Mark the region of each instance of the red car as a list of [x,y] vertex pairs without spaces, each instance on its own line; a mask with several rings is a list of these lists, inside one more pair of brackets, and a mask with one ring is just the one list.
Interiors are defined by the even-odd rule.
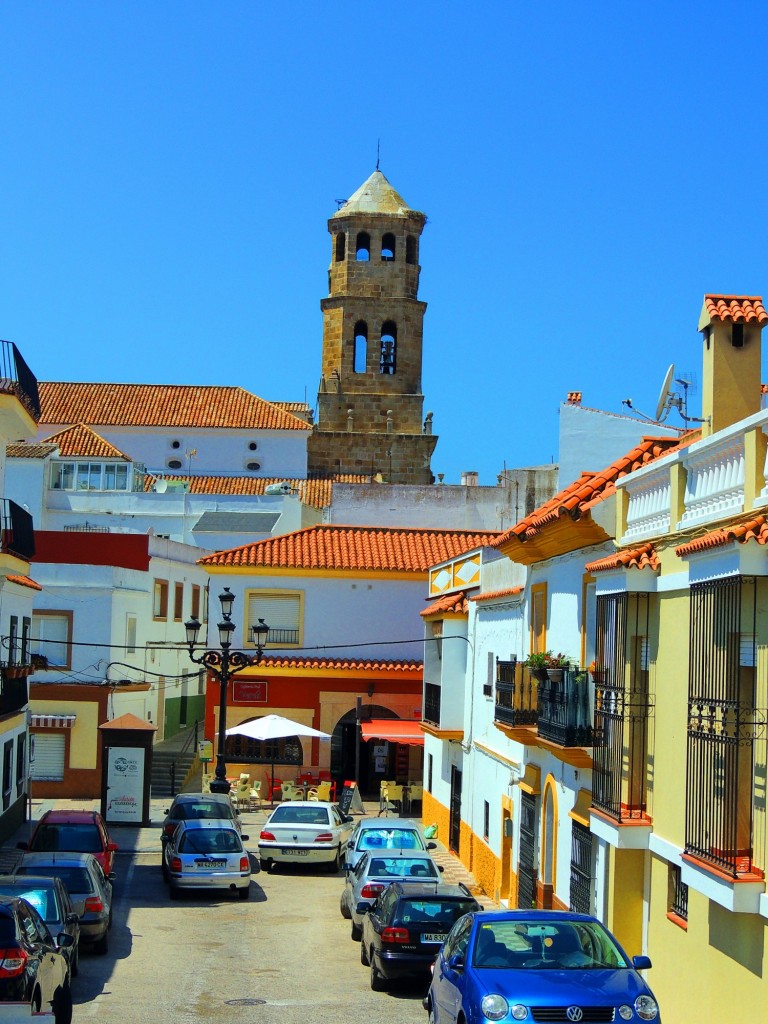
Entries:
[[99,812],[83,810],[48,810],[38,821],[28,842],[18,844],[19,848],[35,852],[52,853],[56,852],[79,853],[91,853],[100,864],[107,878],[114,870],[114,855],[118,848],[117,844],[111,841],[104,821]]

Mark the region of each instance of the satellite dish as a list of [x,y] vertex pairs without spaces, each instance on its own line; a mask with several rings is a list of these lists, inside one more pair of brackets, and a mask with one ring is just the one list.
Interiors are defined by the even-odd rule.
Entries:
[[655,413],[655,420],[661,422],[667,415],[671,406],[667,400],[672,396],[671,387],[674,375],[674,364],[670,364],[660,391]]
[[161,478],[157,479],[154,485],[154,491],[158,493],[165,493],[167,489],[168,485],[168,480]]

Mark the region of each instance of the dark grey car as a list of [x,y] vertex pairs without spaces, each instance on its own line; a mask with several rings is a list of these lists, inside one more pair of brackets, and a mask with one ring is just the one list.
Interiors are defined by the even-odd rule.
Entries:
[[73,945],[61,947],[61,951],[68,961],[71,977],[77,976],[79,969],[79,955],[80,921],[71,901],[67,890],[60,878],[54,876],[38,875],[20,876],[12,875],[0,875],[0,895],[21,897],[37,911],[56,941],[61,933],[72,935]]
[[383,890],[393,882],[425,884],[430,882],[439,883],[443,867],[437,865],[428,852],[415,850],[384,849],[366,851],[353,869],[346,874],[345,885],[340,898],[340,908],[343,916],[351,918],[351,937],[356,941],[361,939],[363,918]]
[[93,854],[53,853],[25,853],[14,872],[15,876],[45,874],[60,877],[67,889],[73,906],[80,920],[80,942],[92,945],[94,953],[105,954],[108,949],[108,933],[112,923],[112,885]]

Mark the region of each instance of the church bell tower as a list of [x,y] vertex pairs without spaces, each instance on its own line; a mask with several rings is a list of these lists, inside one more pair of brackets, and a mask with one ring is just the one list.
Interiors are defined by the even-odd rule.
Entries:
[[418,300],[420,238],[427,216],[409,208],[378,169],[327,222],[332,244],[328,296],[321,301],[323,316],[322,373],[318,396],[317,423],[309,441],[308,468],[311,474],[324,475],[348,474],[379,475],[386,483],[431,484],[434,480],[429,463],[438,439],[432,432],[432,416],[423,417],[423,396],[421,392],[424,302]]

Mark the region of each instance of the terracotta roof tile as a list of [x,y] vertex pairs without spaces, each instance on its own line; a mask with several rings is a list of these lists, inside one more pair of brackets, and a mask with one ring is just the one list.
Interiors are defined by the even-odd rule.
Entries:
[[200,565],[242,567],[248,566],[335,570],[388,571],[408,573],[425,573],[432,566],[478,547],[486,545],[498,535],[492,531],[435,530],[414,528],[348,526],[332,524],[321,524],[312,527],[212,554],[199,560]]
[[538,533],[549,524],[566,515],[576,520],[598,503],[614,493],[616,480],[667,454],[691,443],[699,431],[692,431],[681,438],[657,437],[644,437],[638,445],[604,469],[597,472],[583,472],[579,478],[509,529],[497,537],[491,546],[500,547],[514,537],[522,542]]
[[15,442],[6,445],[6,454],[8,458],[27,458],[44,459],[55,453],[57,450],[55,445],[44,443],[37,443]]
[[42,591],[42,586],[28,576],[24,575],[7,575],[6,580],[10,581],[37,591]]
[[462,591],[441,597],[421,611],[420,614],[424,618],[451,613],[458,614],[468,614],[468,605],[466,592]]
[[516,587],[506,588],[486,592],[470,596],[469,600],[475,602],[480,603],[518,595],[525,589],[521,586]]
[[681,557],[728,544],[734,542],[744,543],[750,540],[755,540],[758,544],[765,545],[768,541],[768,522],[765,516],[758,516],[749,520],[711,531],[706,534],[676,548],[676,554]]
[[169,428],[237,428],[241,429],[310,430],[307,422],[239,387],[63,382],[40,382],[41,423],[56,424],[84,423],[95,426],[155,426]]
[[131,462],[131,458],[110,443],[85,424],[80,423],[74,426],[63,429],[45,439],[48,444],[56,445],[59,449],[61,456],[67,458],[116,458]]
[[[284,482],[289,483],[302,503],[318,509],[326,508],[331,505],[333,483],[371,483],[371,477],[362,475],[342,474],[327,478],[314,478],[310,479],[281,477],[263,478],[240,476],[181,475],[164,473],[162,479],[175,482],[187,482],[189,494],[234,495],[264,495],[267,485]],[[145,479],[145,491],[152,491],[158,477],[148,475]]]
[[259,663],[260,668],[323,669],[336,669],[350,671],[375,671],[392,674],[415,671],[419,672],[423,670],[423,661],[391,661],[375,659],[335,658],[308,656],[288,656],[284,657],[265,655]]
[[610,555],[586,564],[585,569],[589,572],[598,572],[621,568],[633,568],[642,569],[648,567],[658,571],[660,565],[657,553],[651,542],[636,548],[618,551]]
[[768,314],[763,305],[761,296],[715,295],[711,294],[704,297],[704,308],[709,316],[710,320],[716,320],[738,322],[747,322],[756,321],[761,324],[768,322]]

